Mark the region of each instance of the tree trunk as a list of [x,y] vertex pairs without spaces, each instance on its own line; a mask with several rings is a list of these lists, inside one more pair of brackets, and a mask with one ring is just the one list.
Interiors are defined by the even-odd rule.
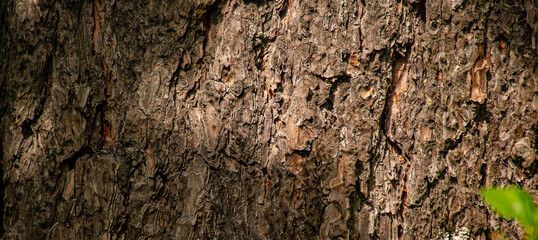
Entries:
[[523,230],[516,222],[501,220],[487,208],[479,193],[482,186],[518,184],[538,198],[538,0],[510,1],[341,0],[329,1],[265,0],[125,1],[34,1],[4,0],[0,2],[0,81],[1,221],[3,239],[428,239],[447,235],[468,235],[475,239],[522,238]]

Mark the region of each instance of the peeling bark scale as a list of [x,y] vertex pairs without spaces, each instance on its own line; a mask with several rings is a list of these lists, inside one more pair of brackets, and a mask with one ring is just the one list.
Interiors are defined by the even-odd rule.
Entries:
[[519,184],[538,199],[538,0],[501,1],[457,0],[397,0],[375,1],[353,0],[246,0],[84,1],[4,0],[0,2],[0,202],[1,239],[429,239],[466,228],[473,239],[523,238],[523,229],[513,221],[500,220],[482,201],[479,188],[497,185]]

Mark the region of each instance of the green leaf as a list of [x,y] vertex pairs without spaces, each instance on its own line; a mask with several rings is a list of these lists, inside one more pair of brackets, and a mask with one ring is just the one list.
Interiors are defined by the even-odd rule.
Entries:
[[482,195],[484,198],[495,211],[502,217],[510,219],[516,218],[526,229],[534,229],[538,224],[538,213],[532,198],[529,194],[517,187],[512,186],[505,188],[500,188],[482,189]]

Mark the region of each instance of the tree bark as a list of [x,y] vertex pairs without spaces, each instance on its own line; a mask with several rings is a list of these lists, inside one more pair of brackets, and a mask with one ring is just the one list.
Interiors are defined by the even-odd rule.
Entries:
[[523,229],[513,221],[500,220],[480,198],[481,187],[518,184],[538,199],[538,4],[537,0],[509,1],[431,1],[419,0],[357,1],[237,0],[151,1],[26,1],[6,0],[0,2],[0,95],[1,231],[3,239],[425,239],[466,234],[475,239],[523,238]]

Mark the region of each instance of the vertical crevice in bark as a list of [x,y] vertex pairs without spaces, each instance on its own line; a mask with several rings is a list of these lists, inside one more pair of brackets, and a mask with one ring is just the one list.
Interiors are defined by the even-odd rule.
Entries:
[[279,15],[280,19],[284,19],[287,16],[289,7],[290,5],[290,1],[292,0],[284,0],[279,11]]
[[487,170],[488,166],[487,161],[481,165],[480,166],[480,177],[481,175],[480,185],[481,187],[485,187],[488,186],[487,179],[488,178],[487,174]]
[[100,123],[99,121],[100,129],[100,134],[99,149],[104,149],[111,145],[115,140],[116,132],[117,130],[115,124],[109,120],[109,114],[108,114],[113,96],[113,80],[111,66],[112,64],[108,62],[112,50],[106,45],[103,49],[104,41],[103,30],[101,29],[101,25],[105,20],[103,19],[107,16],[102,16],[101,8],[102,6],[100,0],[93,0],[92,8],[93,25],[94,25],[92,38],[93,52],[96,58],[102,73],[102,78],[104,85],[103,93],[105,99],[99,104],[98,108]]
[[[52,66],[53,62],[52,62],[55,49],[53,49],[49,54],[46,59],[43,70],[42,74],[38,78],[36,82],[39,86],[35,89],[41,90],[41,93],[36,95],[40,96],[40,100],[36,104],[33,116],[31,118],[27,118],[21,125],[23,135],[25,139],[29,137],[34,134],[32,127],[37,121],[42,114],[44,109],[47,98],[49,94],[48,92],[49,84],[49,76],[52,70]],[[55,40],[53,44],[55,45]]]
[[400,177],[401,177],[402,185],[401,194],[399,198],[399,205],[397,211],[397,216],[392,216],[398,219],[397,230],[398,238],[402,238],[404,233],[403,227],[405,216],[405,211],[407,207],[408,191],[407,187],[409,179],[410,161],[411,159],[396,140],[393,139],[393,131],[392,112],[393,108],[400,109],[400,98],[404,98],[404,94],[407,90],[407,76],[409,69],[408,62],[412,44],[407,44],[406,47],[405,55],[402,55],[396,52],[392,62],[392,73],[389,85],[385,99],[384,107],[381,116],[379,128],[385,142],[387,143],[385,151],[389,151],[392,150],[400,161],[399,164],[402,170]]
[[97,56],[100,48],[99,44],[100,38],[99,40],[100,30],[100,14],[99,10],[100,4],[99,0],[93,0],[92,9],[94,26],[92,38],[93,48],[94,55],[95,53]]

